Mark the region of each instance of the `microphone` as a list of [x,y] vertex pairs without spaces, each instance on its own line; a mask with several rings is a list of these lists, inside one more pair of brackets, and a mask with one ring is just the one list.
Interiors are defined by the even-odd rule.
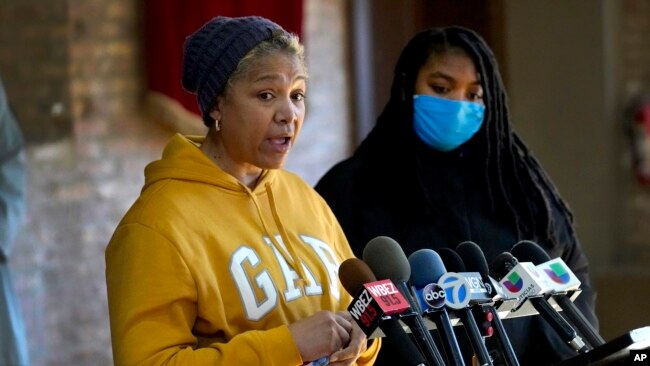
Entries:
[[445,364],[443,357],[438,350],[430,333],[427,328],[421,315],[421,309],[411,294],[407,283],[411,273],[411,269],[408,260],[401,247],[394,239],[386,236],[379,236],[370,240],[363,249],[363,260],[371,269],[377,278],[388,279],[392,280],[409,303],[411,307],[414,311],[407,316],[404,315],[400,318],[408,325],[415,340],[430,364],[444,366]]
[[457,246],[455,250],[460,257],[465,266],[466,269],[478,272],[483,280],[489,295],[495,300],[504,300],[506,297],[500,284],[493,278],[489,274],[489,268],[483,252],[479,245],[472,241],[464,241]]
[[575,330],[548,302],[542,295],[550,290],[539,280],[541,276],[534,265],[529,262],[519,262],[510,252],[503,252],[496,257],[491,267],[491,272],[496,279],[503,285],[504,291],[509,292],[522,304],[527,300],[530,302],[540,315],[554,330],[562,339],[578,353],[586,353],[589,349],[585,343]]
[[445,293],[440,286],[436,283],[439,279],[446,271],[441,258],[434,250],[428,249],[421,249],[412,253],[408,258],[411,269],[419,269],[416,271],[411,270],[410,282],[418,300],[423,310],[423,314],[434,322],[441,335],[442,344],[448,360],[453,365],[465,365],[459,345],[453,330],[453,326],[448,313],[444,305]]
[[[397,318],[388,316],[384,317],[379,314],[380,311],[375,308],[377,314],[372,314],[370,309],[364,317],[370,320],[374,327],[378,327],[391,342],[386,342],[381,346],[391,353],[399,354],[404,361],[404,365],[426,366],[425,361],[421,353],[413,343],[401,325]],[[345,260],[340,264],[338,275],[343,286],[350,295],[355,296],[350,306],[355,307],[360,297],[356,295],[365,290],[364,284],[377,282],[375,276],[371,269],[360,259],[353,257]],[[369,331],[373,333],[372,327],[366,327],[366,322],[361,320],[362,314],[353,315],[354,319],[367,335]],[[376,316],[378,321],[372,321]]]
[[[482,250],[477,244],[471,241],[461,242],[456,248],[456,251],[463,261],[467,269],[478,272],[486,285],[489,293],[493,298],[497,297],[501,297],[503,292],[499,283],[489,276],[489,272],[488,265]],[[495,334],[499,348],[504,357],[504,360],[508,366],[520,366],[514,350],[506,332],[500,317],[494,306],[487,306],[488,311],[492,314],[492,323],[494,324]]]
[[443,248],[438,251],[445,265],[451,271],[444,274],[439,280],[439,285],[444,289],[446,294],[445,301],[446,305],[454,309],[457,316],[461,319],[477,360],[481,366],[486,365],[493,365],[493,363],[483,339],[470,307],[477,304],[484,304],[491,301],[484,286],[479,274],[474,272],[466,273],[464,264],[458,254],[450,248]]
[[551,259],[547,252],[535,242],[524,240],[514,245],[510,252],[521,260],[531,262],[536,265],[552,290],[552,297],[563,311],[566,316],[593,348],[605,344],[604,340],[584,316],[566,293],[568,291],[578,290],[580,286],[580,281],[561,258]]

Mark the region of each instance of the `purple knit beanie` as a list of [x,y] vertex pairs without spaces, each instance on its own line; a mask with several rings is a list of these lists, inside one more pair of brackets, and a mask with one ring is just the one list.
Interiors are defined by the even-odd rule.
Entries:
[[239,62],[254,46],[263,41],[271,38],[274,30],[283,30],[279,25],[265,18],[257,16],[251,16],[234,18],[219,16],[207,22],[185,40],[183,51],[182,87],[189,92],[197,95],[197,101],[205,124],[209,126],[215,121],[209,115],[210,109],[214,104],[216,96],[223,92],[229,78],[235,70]]

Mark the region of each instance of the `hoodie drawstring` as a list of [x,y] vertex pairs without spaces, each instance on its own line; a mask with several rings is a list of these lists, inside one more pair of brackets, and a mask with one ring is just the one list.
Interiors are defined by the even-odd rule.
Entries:
[[304,282],[307,282],[307,277],[303,266],[294,248],[289,239],[287,232],[278,215],[276,206],[270,183],[266,182],[265,187],[266,191],[269,198],[269,202],[273,218],[278,229],[283,242],[284,246],[280,245],[275,236],[270,234],[257,199],[250,189],[246,188],[254,203],[263,227],[269,239],[275,247],[281,254],[289,265],[298,273],[299,279]]

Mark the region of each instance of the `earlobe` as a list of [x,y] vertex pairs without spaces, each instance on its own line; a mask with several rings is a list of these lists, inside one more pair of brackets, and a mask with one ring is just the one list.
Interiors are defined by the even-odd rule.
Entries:
[[212,106],[210,109],[209,115],[212,119],[216,120],[220,120],[222,118],[220,108],[221,101],[221,97],[219,96],[217,97],[216,97]]
[[217,109],[216,107],[212,109],[209,114],[211,118],[213,118],[215,120],[220,120],[220,113]]

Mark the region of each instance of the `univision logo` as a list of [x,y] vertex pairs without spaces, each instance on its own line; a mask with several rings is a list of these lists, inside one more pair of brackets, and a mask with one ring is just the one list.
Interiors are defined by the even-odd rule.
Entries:
[[445,303],[450,307],[454,309],[461,309],[467,306],[470,300],[470,290],[468,285],[463,276],[455,273],[448,272],[440,277],[438,284],[445,292]]
[[523,281],[516,271],[514,272],[508,276],[506,281],[503,282],[504,288],[505,286],[507,290],[512,293],[516,293],[520,291],[523,287]]
[[553,263],[549,265],[550,269],[544,269],[545,273],[555,282],[559,284],[567,284],[570,280],[570,275],[563,266],[559,263]]

